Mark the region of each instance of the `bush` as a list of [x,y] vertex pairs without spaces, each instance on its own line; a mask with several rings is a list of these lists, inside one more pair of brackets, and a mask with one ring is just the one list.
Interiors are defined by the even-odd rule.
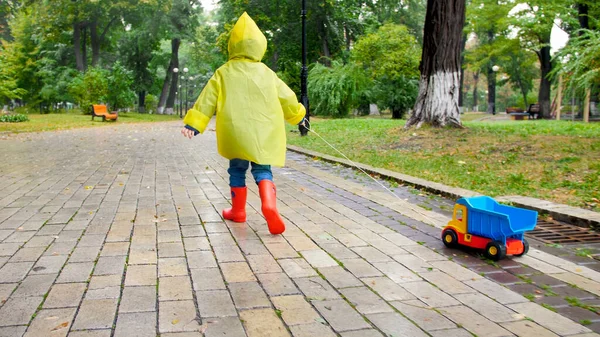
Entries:
[[4,115],[0,116],[0,122],[5,123],[16,123],[29,121],[29,117],[23,114],[10,114],[8,115]]
[[87,114],[91,114],[91,104],[99,104],[106,101],[108,92],[108,83],[107,79],[108,75],[107,71],[103,69],[94,67],[90,67],[85,73],[81,73],[74,79],[69,88],[70,93],[77,101],[83,111]]
[[154,114],[157,110],[158,102],[158,98],[152,94],[148,94],[145,98],[145,112],[149,114]]
[[360,99],[364,96],[368,86],[371,82],[365,73],[362,69],[353,64],[342,65],[334,61],[331,69],[320,64],[315,64],[309,72],[308,89],[310,93],[311,103],[311,112],[317,115],[340,117],[346,117],[352,109],[358,106]]

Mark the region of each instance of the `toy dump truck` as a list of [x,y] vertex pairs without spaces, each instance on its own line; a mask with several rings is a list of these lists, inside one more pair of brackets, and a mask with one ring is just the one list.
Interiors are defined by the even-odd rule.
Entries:
[[491,197],[481,196],[479,197],[461,198],[456,202],[453,213],[453,218],[442,231],[442,240],[447,247],[452,248],[463,246],[484,250],[485,256],[490,259],[497,261],[508,255],[521,256],[528,252],[529,245],[523,234],[535,228],[537,221],[538,212],[500,204]]

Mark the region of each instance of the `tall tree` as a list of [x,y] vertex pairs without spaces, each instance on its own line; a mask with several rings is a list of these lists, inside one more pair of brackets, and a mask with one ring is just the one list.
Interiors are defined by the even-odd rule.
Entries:
[[518,33],[523,47],[528,48],[534,51],[538,57],[540,65],[540,85],[538,97],[538,102],[540,105],[540,116],[543,118],[549,118],[551,113],[551,104],[550,100],[551,86],[550,74],[552,71],[553,65],[551,55],[550,39],[552,28],[556,21],[565,24],[572,24],[573,18],[577,17],[574,8],[572,0],[532,0],[522,5],[512,12],[513,23],[518,29]]
[[419,128],[424,122],[436,126],[444,126],[449,125],[461,127],[458,99],[460,68],[460,63],[462,36],[465,19],[465,0],[428,0],[424,31],[424,40],[420,68],[421,74],[419,92],[413,112],[406,124],[405,129],[415,125]]

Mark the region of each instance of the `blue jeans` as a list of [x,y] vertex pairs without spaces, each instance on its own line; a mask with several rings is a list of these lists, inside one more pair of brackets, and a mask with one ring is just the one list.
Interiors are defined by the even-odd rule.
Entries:
[[[230,176],[230,187],[244,187],[246,186],[245,182],[246,172],[249,166],[250,162],[246,160],[238,159],[231,159],[229,168],[228,172]],[[272,181],[273,177],[270,165],[262,165],[251,162],[252,167],[251,172],[257,184],[261,181],[266,179]]]

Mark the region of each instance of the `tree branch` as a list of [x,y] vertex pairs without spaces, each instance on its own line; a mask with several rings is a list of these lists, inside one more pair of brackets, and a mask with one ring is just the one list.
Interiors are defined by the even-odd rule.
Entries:
[[118,18],[117,16],[116,16],[111,19],[111,20],[104,29],[99,39],[100,43],[101,42],[105,39],[104,38],[110,27]]

